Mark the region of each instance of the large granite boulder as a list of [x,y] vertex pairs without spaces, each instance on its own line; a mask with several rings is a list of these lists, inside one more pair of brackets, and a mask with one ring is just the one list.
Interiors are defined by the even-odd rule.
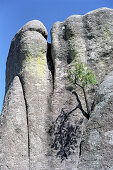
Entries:
[[88,169],[92,170],[103,169],[101,170],[113,169],[113,158],[112,160],[113,155],[111,151],[113,149],[112,140],[112,132],[113,128],[112,121],[112,108],[113,110],[112,94],[113,88],[112,90],[113,78],[112,72],[113,70],[112,66],[113,64],[113,27],[112,23],[113,15],[113,11],[112,9],[102,8],[89,13],[84,16],[83,15],[84,28],[86,45],[87,53],[86,51],[88,65],[90,65],[91,69],[93,69],[98,79],[99,85],[98,89],[96,93],[94,101],[95,105],[94,111],[91,114],[90,120],[89,120],[85,130],[84,129],[84,134],[82,139],[81,142],[81,149],[80,162],[78,168],[78,169],[82,170],[82,169],[86,170]]
[[[89,103],[93,106],[94,112],[96,117],[100,116],[100,112],[98,109],[97,98],[99,101],[99,97],[96,93],[98,87],[101,94],[102,89],[100,88],[105,88],[104,91],[108,88],[107,85],[107,81],[113,81],[111,74],[113,62],[113,9],[103,8],[91,12],[83,16],[78,16],[74,15],[68,18],[63,22],[56,22],[53,26],[51,31],[52,41],[52,56],[54,64],[55,69],[54,82],[54,93],[52,101],[53,103],[53,118],[55,126],[53,135],[52,137],[54,142],[52,146],[53,150],[53,155],[54,169],[59,169],[66,170],[70,169],[74,170],[78,169],[82,170],[99,169],[104,169],[104,165],[106,165],[106,170],[108,167],[112,169],[112,153],[109,152],[112,145],[103,141],[103,146],[101,142],[98,144],[102,151],[98,154],[99,151],[97,147],[94,152],[92,150],[87,143],[88,139],[91,146],[92,144],[93,146],[94,140],[101,140],[106,140],[99,135],[99,129],[103,136],[105,132],[106,139],[110,135],[112,136],[112,105],[112,96],[110,100],[110,104],[106,99],[106,106],[104,105],[101,111],[104,116],[101,116],[101,118],[92,118],[92,112],[89,121],[85,118],[79,107],[76,111],[72,109],[77,106],[78,101],[76,97],[69,90],[67,76],[69,67],[75,58],[79,59],[82,63],[88,64],[91,69],[96,75],[99,83],[95,90],[86,89],[88,96]],[[83,93],[80,88],[76,88],[76,93],[77,93],[82,104],[83,109],[86,110],[84,100]],[[99,84],[106,81],[106,87]],[[68,117],[69,118],[65,118],[71,110],[74,112],[70,113]],[[95,125],[95,119],[100,126]],[[104,121],[105,123],[106,128],[103,131]],[[98,159],[102,159],[102,161],[98,161]],[[107,91],[105,92],[109,95]],[[85,128],[86,123],[87,127]],[[106,75],[108,76],[106,79]]]
[[[18,170],[74,170],[101,170],[113,169],[113,156],[112,152],[113,146],[113,128],[112,121],[113,104],[112,100],[113,92],[113,22],[113,9],[101,8],[82,16],[78,15],[74,15],[68,18],[63,22],[57,22],[52,26],[51,33],[52,43],[47,45],[47,31],[43,24],[38,20],[31,21],[24,25],[16,34],[12,41],[7,61],[6,72],[6,91],[2,113],[0,120],[0,166],[1,170],[13,169]],[[68,77],[68,71],[74,59],[78,59],[85,64],[88,64],[91,69],[95,73],[98,80],[98,85],[93,90],[89,88],[86,89],[89,103],[92,108],[90,119],[88,116],[86,106],[82,89],[79,87],[73,88],[70,84]]]
[[[46,29],[40,21],[35,20],[29,22],[19,30],[15,36],[12,41],[7,61],[6,78],[6,95],[4,103],[4,107],[10,99],[11,105],[11,109],[7,108],[3,111],[1,120],[4,114],[6,118],[3,123],[5,130],[2,127],[2,133],[3,135],[2,140],[3,146],[9,150],[5,151],[3,147],[4,156],[6,161],[3,160],[4,164],[3,169],[8,165],[9,169],[22,169],[20,170],[29,169],[39,169],[37,170],[45,169],[49,169],[48,158],[46,157],[46,153],[48,148],[47,143],[47,134],[45,130],[47,125],[48,119],[48,105],[49,93],[51,89],[49,81],[50,77],[49,68],[48,70],[46,54],[47,56],[47,33]],[[24,153],[26,151],[27,160],[24,160],[24,155],[22,152],[23,157],[23,161],[27,161],[28,161],[26,167],[19,167],[20,163],[22,166],[22,162],[19,157],[21,156],[19,154],[21,151],[19,147],[23,149]],[[14,122],[16,124],[18,114],[23,115],[23,119],[19,119],[21,124],[23,123],[22,129],[24,130],[25,135],[21,133],[21,129],[13,125]],[[14,143],[12,150],[10,152],[10,144],[7,140],[8,138],[14,140],[15,138],[17,139]],[[18,135],[19,133],[23,143],[18,143],[21,142],[16,138],[16,132]],[[18,77],[16,84],[14,89],[12,83],[14,79],[15,81],[15,77]],[[12,164],[13,159],[18,159],[17,165]],[[13,100],[9,98],[10,87],[12,91],[12,96]],[[21,110],[21,105],[19,101],[25,106],[23,106],[24,114]],[[11,128],[15,132],[12,137],[10,132]],[[21,83],[22,92],[20,94],[19,87]],[[13,101],[14,99],[17,103],[17,107]],[[23,95],[23,101],[21,101],[21,95]],[[10,166],[8,163],[8,159],[10,159]],[[9,158],[9,156],[10,155],[13,157]],[[4,136],[6,132],[7,136]],[[16,154],[17,158],[14,158]],[[26,128],[26,134],[25,131],[25,126]],[[15,117],[12,119],[13,115]],[[18,128],[20,130],[18,133]]]
[[63,22],[56,22],[53,26],[51,30],[51,34],[52,40],[51,49],[52,53],[51,53],[54,65],[54,71],[55,69],[54,78],[54,92],[52,97],[53,126],[51,127],[55,127],[52,129],[51,136],[52,140],[51,141],[52,157],[53,165],[53,169],[62,170],[66,170],[71,169],[75,170],[77,167],[79,159],[79,153],[80,149],[79,149],[81,138],[83,132],[84,126],[84,121],[87,122],[86,116],[85,118],[83,114],[83,113],[78,106],[80,104],[77,99],[77,95],[78,95],[83,107],[85,111],[86,110],[85,105],[84,98],[82,94],[82,90],[79,88],[76,89],[76,93],[72,93],[69,81],[67,77],[70,64],[73,60],[73,59],[79,55],[81,59],[84,63],[88,61],[86,60],[85,56],[85,52],[86,50],[84,37],[83,30],[82,16],[71,16]]
[[2,114],[0,118],[0,168],[1,170],[18,169],[28,170],[29,168],[28,149],[28,134],[27,119],[25,103],[23,91],[21,83],[18,76],[16,76],[10,86],[5,97],[4,104],[2,111]]

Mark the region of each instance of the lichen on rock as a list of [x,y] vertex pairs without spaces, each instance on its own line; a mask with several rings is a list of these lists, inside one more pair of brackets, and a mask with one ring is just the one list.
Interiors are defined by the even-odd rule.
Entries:
[[[36,20],[31,21],[26,24],[17,32],[12,41],[7,60],[6,67],[6,87],[5,96],[2,113],[0,117],[0,169],[3,170],[7,169],[24,170],[96,170],[113,169],[113,114],[113,100],[112,102],[113,94],[113,9],[105,8],[101,8],[81,16],[79,15],[72,15],[63,22],[57,22],[52,26],[51,33],[52,42],[47,44],[47,31],[45,27],[40,21]],[[83,114],[86,110],[83,93],[78,86],[73,93],[73,88],[69,86],[69,82],[67,77],[68,71],[72,63],[76,59],[84,64],[88,64],[91,69],[95,73],[99,83],[95,89],[91,90],[88,87],[86,90],[89,102],[93,107],[89,121]]]

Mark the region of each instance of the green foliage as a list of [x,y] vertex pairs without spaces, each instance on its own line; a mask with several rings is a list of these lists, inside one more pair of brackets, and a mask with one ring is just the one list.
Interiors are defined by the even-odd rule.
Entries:
[[73,65],[72,64],[72,68],[69,70],[69,74],[68,77],[69,75],[69,80],[70,80],[72,84],[80,85],[83,89],[84,88],[88,85],[95,85],[99,82],[97,82],[95,74],[89,69],[87,65],[83,65],[83,64],[84,63],[80,62],[75,61]]

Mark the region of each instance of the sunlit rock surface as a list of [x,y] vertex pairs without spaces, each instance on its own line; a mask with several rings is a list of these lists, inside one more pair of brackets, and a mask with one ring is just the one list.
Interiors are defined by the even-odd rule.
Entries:
[[[31,21],[26,24],[20,29],[12,40],[6,66],[6,91],[2,113],[0,120],[0,169],[3,170],[35,170],[33,169],[42,170],[104,170],[113,169],[113,115],[113,103],[112,99],[113,95],[113,15],[113,9],[101,8],[82,16],[78,15],[71,16],[63,22],[56,22],[52,27],[51,32],[52,44],[47,44],[47,32],[45,27],[40,21],[36,20]],[[79,58],[79,60],[85,64],[88,64],[95,74],[99,83],[93,90],[86,89],[90,106],[93,102],[93,108],[89,120],[87,118],[84,98],[82,90],[78,87],[74,90],[71,88],[67,75],[71,64],[75,58]]]

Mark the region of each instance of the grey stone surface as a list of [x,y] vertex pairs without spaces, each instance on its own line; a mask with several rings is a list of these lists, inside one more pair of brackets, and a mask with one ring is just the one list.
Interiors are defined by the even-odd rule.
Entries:
[[[48,160],[46,155],[48,148],[47,142],[48,144],[47,137],[46,129],[48,126],[48,108],[49,92],[52,90],[49,84],[50,74],[48,69],[46,56],[47,52],[47,42],[45,38],[47,36],[47,32],[45,28],[41,22],[35,20],[31,21],[21,28],[12,40],[10,49],[7,61],[6,78],[6,96],[8,91],[15,76],[19,76],[22,86],[23,90],[26,109],[25,113],[28,133],[26,134],[27,136],[28,142],[25,142],[24,145],[27,146],[28,152],[27,151],[29,162],[29,170],[39,169],[37,170],[49,169],[49,165]],[[5,142],[6,138],[4,138],[3,144],[5,148]],[[10,129],[12,127],[8,126],[10,127],[6,127],[6,130]],[[16,152],[12,153],[8,152],[13,155],[12,156],[16,154]],[[11,123],[11,117],[9,116],[8,118]],[[15,166],[10,169],[17,169]],[[21,112],[18,107],[18,112],[22,113]],[[21,167],[17,168],[21,170],[23,169]],[[4,163],[4,170],[6,165]],[[23,145],[21,142],[20,147]],[[16,115],[16,109],[15,112],[13,111]],[[13,109],[17,106],[14,106]],[[21,163],[23,162],[19,162],[19,164]],[[18,85],[17,88],[18,91]],[[6,111],[9,112],[9,110]]]
[[[12,40],[6,67],[6,92],[2,114],[0,118],[0,165],[2,170],[10,169],[21,170],[27,169],[34,170],[34,169],[41,170],[103,170],[112,169],[113,165],[113,156],[112,152],[113,146],[113,118],[112,114],[113,110],[113,104],[112,100],[113,96],[113,22],[113,9],[101,8],[82,16],[78,15],[74,15],[68,18],[63,22],[57,22],[52,26],[51,33],[52,43],[47,45],[47,30],[41,22],[36,20],[28,22],[20,29]],[[75,58],[77,58],[92,69],[96,75],[99,83],[95,90],[86,89],[90,105],[94,103],[94,109],[88,121],[84,113],[81,109],[80,103],[85,112],[87,110],[86,109],[82,90],[78,87],[74,91],[70,85],[67,75],[71,64]]]
[[[56,22],[53,26],[51,31],[52,41],[52,57],[54,62],[55,68],[55,76],[53,102],[53,108],[55,115],[53,115],[54,121],[63,107],[64,108],[69,111],[77,105],[76,99],[67,89],[67,78],[66,80],[67,71],[70,65],[74,58],[78,58],[84,63],[88,64],[92,70],[93,70],[97,77],[99,84],[102,83],[106,75],[108,74],[108,79],[113,80],[109,74],[113,69],[112,67],[113,63],[113,11],[112,9],[102,8],[91,12],[83,16],[72,16],[68,18],[63,22]],[[106,148],[105,141],[103,146],[100,141],[102,140],[100,135],[98,131],[98,126],[93,129],[93,124],[96,123],[90,120],[88,122],[91,121],[90,126],[92,130],[90,134],[86,132],[84,138],[76,136],[77,143],[77,147],[74,151],[74,154],[67,155],[68,159],[63,160],[62,163],[56,159],[54,161],[55,166],[54,169],[81,169],[81,170],[85,169],[102,169],[106,164],[106,168],[111,167],[112,157],[110,153],[105,150],[112,148],[111,146],[107,147]],[[80,110],[77,110],[71,114],[67,122],[72,126],[78,127],[77,121],[78,123],[82,117],[83,121],[84,120],[81,126],[79,126],[79,131],[81,131],[81,135],[85,130],[85,126],[87,122]],[[98,148],[94,154],[90,149],[96,145],[100,146],[104,148],[107,156],[104,158],[102,158],[102,154],[98,155]],[[109,109],[108,113],[109,118],[104,116],[103,121],[104,121],[111,123],[110,118],[112,121],[112,112],[110,109],[112,106],[106,100],[106,105]],[[94,93],[87,88],[88,99],[90,103],[95,102]],[[79,96],[84,109],[85,107],[83,95],[80,89],[76,89],[76,91]],[[89,138],[90,147],[88,152],[89,156],[86,154],[87,148],[87,138]],[[112,143],[112,130],[105,135],[111,137],[110,143]],[[108,91],[105,90],[109,88],[107,86],[101,87],[100,85],[100,89],[103,88],[108,95]],[[58,155],[59,146],[55,152]],[[106,126],[106,132],[110,127],[110,126]],[[98,125],[101,120],[97,119]],[[64,150],[67,149],[69,152],[69,148],[65,147]],[[100,159],[104,159],[103,163]],[[94,164],[93,159],[96,160]],[[89,122],[86,130],[88,129]],[[99,110],[96,114],[98,115]],[[97,86],[96,90],[99,88]],[[111,125],[111,130],[112,128],[112,123]],[[66,124],[66,129],[68,127]],[[108,121],[105,119],[109,119]],[[55,134],[53,137],[55,138]],[[69,137],[68,140],[69,143]]]
[[7,170],[12,169],[16,170],[18,169],[27,170],[29,169],[28,150],[28,130],[27,125],[26,110],[23,92],[23,90],[19,79],[18,76],[16,76],[10,86],[5,97],[5,99],[1,117],[0,118],[0,143],[0,169],[3,170]]
[[112,69],[113,61],[113,26],[112,22],[113,14],[113,10],[111,9],[103,8],[89,13],[84,16],[83,17],[86,46],[86,49],[87,61],[90,66],[94,71],[98,79],[99,83],[98,92],[96,93],[95,100],[95,107],[94,112],[93,112],[84,132],[81,145],[81,157],[78,169],[82,170],[82,169],[86,170],[88,169],[95,170],[99,169],[106,170],[110,168],[112,169],[113,156],[111,151],[113,147],[110,143],[112,143],[112,128],[113,130],[112,121],[113,118],[112,113],[113,106],[112,99],[112,90],[113,78],[112,74],[113,67]]
[[[69,67],[75,56],[74,57],[73,51],[78,51],[77,56],[79,52],[80,57],[83,62],[86,62],[85,56],[85,52],[86,48],[85,45],[85,41],[83,38],[83,30],[82,16],[71,16],[63,22],[58,22],[54,24],[51,31],[52,43],[52,56],[54,63],[55,70],[54,81],[54,93],[52,97],[52,103],[53,120],[55,125],[55,129],[53,134],[52,135],[52,140],[53,144],[55,142],[53,149],[52,147],[53,153],[52,151],[53,157],[53,169],[62,170],[66,170],[71,169],[76,170],[79,158],[79,149],[80,141],[82,134],[84,126],[83,120],[85,119],[80,109],[78,109],[74,110],[68,117],[68,113],[74,109],[78,104],[76,97],[72,92],[68,90],[69,88],[69,84],[67,76]],[[85,109],[85,105],[84,100],[82,93],[82,91],[78,88],[76,91],[79,96],[84,109]],[[55,134],[60,132],[60,135]],[[65,118],[66,113],[67,114],[67,118]],[[54,147],[56,143],[57,147]],[[60,128],[60,130],[57,129]]]
[[98,9],[89,13],[84,16],[83,15],[84,30],[85,36],[84,36],[86,44],[86,51],[87,61],[90,66],[95,72],[98,78],[99,83],[101,83],[103,80],[106,74],[107,74],[112,70],[113,58],[112,60],[113,52],[113,24],[112,20],[113,16],[113,10],[108,8],[100,8],[102,9]]
[[106,170],[111,168],[112,170],[113,164],[113,152],[112,154],[113,146],[113,123],[112,125],[113,119],[113,75],[113,71],[107,75],[102,83],[101,83],[97,93],[96,100],[96,105],[94,110],[91,115],[90,119],[87,125],[82,138],[81,155],[80,161],[79,164],[78,169],[82,170],[82,169],[86,170],[88,169],[95,170],[99,169]]

